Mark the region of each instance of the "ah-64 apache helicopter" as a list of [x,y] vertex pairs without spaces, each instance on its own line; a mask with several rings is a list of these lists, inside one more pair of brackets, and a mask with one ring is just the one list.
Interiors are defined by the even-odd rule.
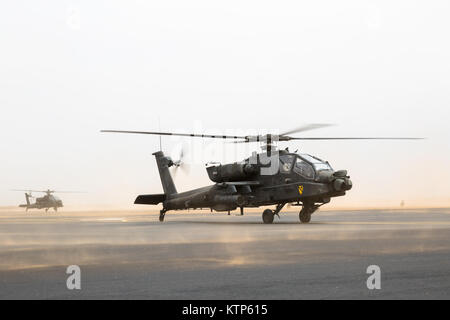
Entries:
[[[12,190],[15,191],[25,191],[26,204],[19,205],[19,207],[26,208],[26,212],[30,209],[45,209],[45,213],[52,207],[56,213],[58,209],[63,207],[63,202],[56,196],[52,194],[56,192],[61,193],[78,193],[80,192],[66,191],[57,191],[48,189],[46,190]],[[35,202],[31,203],[30,199],[35,197],[32,196],[32,192],[36,192],[45,193],[45,196],[35,198]]]
[[102,132],[141,134],[226,139],[232,139],[234,143],[243,143],[260,142],[264,143],[261,154],[254,152],[252,156],[240,162],[221,165],[209,165],[206,169],[209,177],[215,184],[181,193],[177,191],[168,167],[179,167],[182,161],[174,161],[161,151],[154,152],[164,192],[163,194],[138,195],[134,204],[156,205],[162,203],[159,220],[163,222],[166,211],[205,208],[217,211],[230,211],[239,208],[242,216],[246,207],[255,207],[275,205],[275,210],[267,209],[262,212],[262,219],[264,223],[270,224],[286,204],[290,204],[303,207],[299,213],[299,218],[302,223],[310,223],[311,216],[320,206],[330,202],[331,198],[345,195],[352,187],[352,182],[346,170],[335,171],[328,162],[311,155],[276,149],[275,143],[279,141],[308,140],[416,140],[421,138],[375,137],[292,137],[288,135],[327,126],[329,124],[309,124],[277,135],[271,134],[252,136],[237,136],[138,131],[108,130],[102,130]]

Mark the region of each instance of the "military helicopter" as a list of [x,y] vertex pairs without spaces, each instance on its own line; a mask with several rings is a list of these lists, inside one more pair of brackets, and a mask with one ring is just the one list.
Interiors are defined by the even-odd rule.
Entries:
[[230,139],[234,143],[246,143],[259,142],[263,143],[261,153],[253,152],[251,156],[243,161],[227,164],[207,164],[206,170],[210,179],[215,184],[185,192],[178,193],[168,167],[177,167],[181,165],[181,161],[174,161],[161,151],[154,152],[164,193],[158,194],[139,195],[133,203],[137,204],[156,205],[161,203],[163,208],[160,212],[159,221],[164,221],[165,213],[170,210],[202,209],[207,207],[212,211],[231,211],[239,208],[242,216],[245,208],[275,205],[274,210],[270,209],[263,210],[262,219],[265,224],[271,224],[286,204],[302,207],[299,213],[300,222],[309,223],[312,215],[319,207],[330,202],[331,198],[343,196],[352,188],[353,184],[346,170],[334,170],[329,162],[305,153],[290,152],[288,148],[284,150],[277,150],[276,143],[282,141],[309,140],[417,140],[423,138],[393,137],[292,137],[291,134],[329,126],[331,124],[307,124],[277,135],[272,134],[241,136],[173,133],[169,132],[130,131],[118,130],[101,130],[101,132],[193,137],[223,139]]
[[[57,197],[52,194],[56,192],[61,193],[78,193],[80,192],[66,191],[57,191],[48,189],[46,190],[11,190],[14,191],[25,191],[26,204],[18,205],[22,208],[26,208],[26,212],[30,209],[45,209],[45,213],[52,207],[56,213],[58,209],[63,207],[63,202]],[[36,192],[45,193],[43,197],[36,198],[32,196],[32,192]],[[35,198],[35,203],[31,203],[30,200],[31,198]]]

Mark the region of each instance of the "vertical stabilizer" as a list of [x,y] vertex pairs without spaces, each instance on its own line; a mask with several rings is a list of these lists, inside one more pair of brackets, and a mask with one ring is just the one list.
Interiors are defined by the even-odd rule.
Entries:
[[30,195],[27,193],[25,193],[26,200],[28,207],[30,204],[30,199],[29,201]]
[[173,165],[173,161],[168,157],[165,157],[163,151],[159,151],[152,154],[155,156],[159,171],[160,177],[164,192],[167,195],[176,194],[177,192],[176,188],[170,173],[169,171],[169,167]]

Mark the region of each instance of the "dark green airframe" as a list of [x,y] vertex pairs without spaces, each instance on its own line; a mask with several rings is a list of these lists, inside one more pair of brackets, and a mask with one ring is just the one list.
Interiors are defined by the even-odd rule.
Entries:
[[328,162],[307,154],[292,153],[287,150],[276,150],[275,143],[279,141],[304,140],[364,140],[387,139],[413,140],[422,138],[363,137],[346,137],[342,138],[328,137],[291,137],[290,134],[327,126],[327,124],[310,124],[276,135],[271,134],[256,136],[231,136],[138,131],[102,130],[102,132],[167,135],[208,138],[231,139],[236,143],[264,142],[263,152],[259,153],[254,152],[252,156],[240,162],[222,165],[216,164],[207,166],[208,177],[216,184],[184,192],[178,193],[168,168],[175,166],[179,166],[181,162],[172,160],[161,151],[154,152],[164,192],[160,194],[139,195],[135,200],[135,204],[157,205],[161,203],[163,207],[159,219],[163,222],[166,211],[206,208],[217,211],[224,211],[229,212],[240,207],[240,213],[244,214],[244,208],[276,205],[274,210],[268,209],[264,210],[262,217],[264,223],[271,223],[285,205],[289,203],[295,206],[302,206],[299,215],[301,223],[308,223],[313,213],[322,205],[330,202],[331,198],[345,195],[353,186],[346,170],[335,171]]
[[[46,190],[19,190],[15,189],[14,191],[25,191],[26,204],[19,205],[19,207],[24,208],[28,211],[30,209],[45,209],[45,212],[52,208],[57,213],[58,209],[64,207],[63,202],[58,197],[54,195],[55,192],[60,193],[81,193],[78,191],[57,191],[48,189]],[[32,196],[32,192],[46,193],[41,197],[36,197],[38,198]],[[35,200],[34,204],[30,201],[33,197]]]
[[[30,209],[45,209],[46,213],[51,207],[56,213],[58,209],[63,207],[62,200],[52,194],[56,191],[47,189],[42,191],[38,190],[29,190],[25,193],[26,203],[18,206],[24,208],[28,211]],[[35,202],[31,203],[30,199],[33,198],[32,192],[41,192],[46,194],[41,197],[36,198]],[[25,190],[13,190],[16,191],[27,191]]]

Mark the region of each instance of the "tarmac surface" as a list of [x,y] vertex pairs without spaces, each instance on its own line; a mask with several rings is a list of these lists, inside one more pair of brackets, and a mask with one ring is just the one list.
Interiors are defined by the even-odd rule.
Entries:
[[[450,299],[450,209],[406,210],[320,211],[314,214],[310,224],[300,224],[296,212],[282,212],[272,225],[262,225],[261,213],[249,213],[243,216],[233,212],[231,216],[221,213],[167,213],[165,223],[159,223],[157,214],[131,211],[54,212],[6,210],[0,211],[0,299],[329,299]],[[78,265],[81,270],[81,290],[68,290],[66,269],[70,265]],[[381,289],[368,290],[366,283],[368,276],[366,268],[375,264],[381,268]]]

